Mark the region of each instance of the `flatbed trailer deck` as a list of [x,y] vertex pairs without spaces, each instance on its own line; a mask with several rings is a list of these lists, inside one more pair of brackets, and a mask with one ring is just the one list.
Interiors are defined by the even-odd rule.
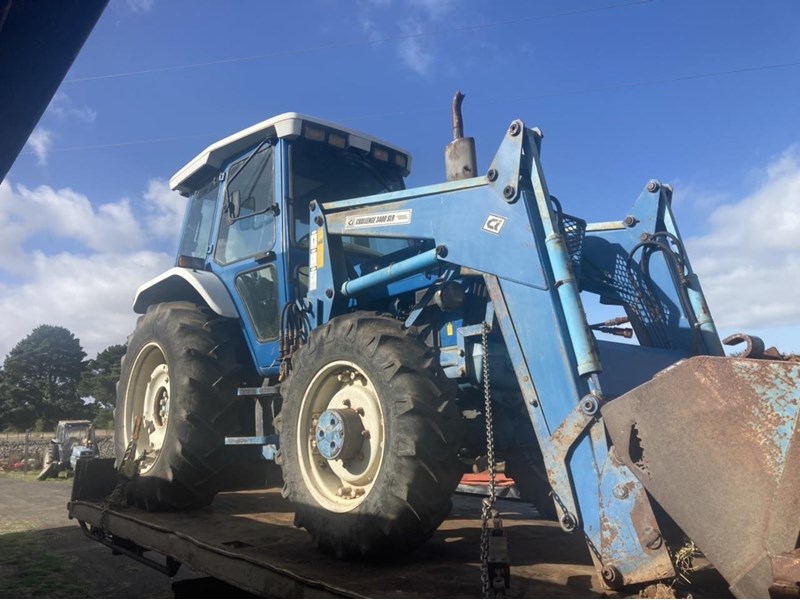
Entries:
[[[430,541],[408,557],[388,563],[365,563],[342,561],[318,551],[305,531],[294,527],[292,509],[276,488],[221,493],[208,508],[176,513],[150,513],[137,508],[108,509],[102,500],[73,499],[69,504],[69,516],[81,522],[86,531],[115,544],[115,549],[131,556],[146,550],[145,557],[157,562],[153,554],[168,558],[171,565],[181,564],[261,597],[479,597],[481,593],[479,554],[480,530],[480,497],[458,494],[454,498],[454,509]],[[582,537],[566,535],[555,522],[540,520],[531,506],[515,500],[498,500],[498,505],[508,537],[512,567],[510,597],[594,597],[609,593],[601,588]]]
[[[366,563],[340,560],[318,551],[305,531],[294,526],[294,512],[277,487],[219,493],[210,506],[192,511],[155,513],[132,507],[110,508],[105,500],[113,489],[117,474],[110,459],[79,462],[68,512],[92,538],[173,576],[180,564],[257,596],[321,598],[344,597],[419,598],[481,597],[480,564],[481,498],[473,494],[455,494],[452,511],[430,540],[411,555],[388,562]],[[497,502],[508,541],[511,566],[511,587],[506,597],[517,598],[545,597],[556,598],[614,597],[618,594],[601,586],[582,536],[564,533],[556,522],[540,519],[532,506],[519,500],[501,499]],[[627,590],[621,596],[636,597],[731,597],[724,580],[702,559],[698,566],[707,565],[691,574],[692,585],[671,593],[666,587],[644,590]]]

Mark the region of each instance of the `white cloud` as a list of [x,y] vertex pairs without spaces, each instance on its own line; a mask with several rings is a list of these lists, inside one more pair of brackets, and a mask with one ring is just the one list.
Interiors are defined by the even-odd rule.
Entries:
[[86,124],[93,124],[97,117],[97,112],[89,106],[77,106],[66,93],[60,91],[56,93],[45,111],[44,120],[49,127],[40,126],[36,127],[27,140],[26,147],[36,156],[38,164],[42,166],[46,165],[57,135],[49,125],[62,124],[66,121],[79,121]]
[[[430,75],[433,67],[435,57],[432,45],[430,40],[420,37],[409,37],[399,41],[398,46],[398,53],[405,65],[410,69],[419,75],[426,76]],[[424,27],[419,22],[411,26],[407,32],[415,34],[422,33]]]
[[175,239],[181,227],[186,203],[186,199],[170,189],[166,181],[153,179],[148,182],[148,188],[144,195],[145,202],[149,212],[146,221],[149,232],[157,237],[164,239]]
[[80,106],[76,105],[66,93],[59,91],[54,96],[48,108],[48,112],[63,120],[70,119],[74,119],[88,123],[94,123],[97,117],[97,111],[86,105]]
[[49,154],[52,148],[54,135],[52,131],[43,127],[36,127],[29,137],[26,144],[33,152],[36,156],[37,160],[40,165],[45,165]]
[[[99,252],[113,252],[130,251],[141,248],[144,241],[141,228],[132,213],[128,200],[101,204],[95,208],[86,196],[68,188],[56,190],[48,186],[40,186],[32,190],[20,185],[13,189],[9,183],[0,184],[0,238],[27,239],[35,234],[44,233],[52,238],[73,240],[89,250]],[[16,265],[0,264],[0,270],[12,268]]]
[[375,21],[366,14],[362,12],[362,13],[358,15],[359,24],[362,30],[367,34],[369,39],[374,42],[380,42],[382,38],[379,32]]
[[[137,287],[170,266],[174,257],[163,252],[146,249],[161,244],[160,240],[177,238],[185,199],[172,195],[165,182],[155,179],[150,181],[141,198],[136,201],[125,199],[95,205],[84,195],[70,189],[54,189],[44,185],[31,189],[5,181],[0,184],[0,273],[7,275],[0,282],[0,313],[3,317],[3,326],[0,330],[0,362],[15,344],[40,323],[66,326],[79,337],[87,353],[92,356],[109,345],[123,342],[134,326],[136,317],[130,308]],[[71,252],[62,251],[66,240]],[[31,251],[25,249],[33,244],[38,249]]]
[[438,20],[448,15],[454,8],[454,0],[409,0],[409,4],[413,7],[419,10],[431,20]]
[[[387,38],[396,40],[396,52],[403,65],[420,76],[427,77],[433,73],[439,54],[436,40],[432,36],[424,35],[436,28],[441,27],[440,23],[453,14],[455,3],[451,0],[408,0],[401,5],[405,13],[402,19],[397,20],[398,4],[394,4],[389,0],[360,0],[358,4],[357,16],[360,27],[372,41],[380,41]],[[395,28],[398,24],[400,29],[399,36]]]
[[126,4],[131,11],[136,14],[144,14],[150,12],[153,8],[156,0],[126,0]]
[[75,333],[90,358],[111,344],[124,342],[135,325],[136,317],[131,308],[136,287],[170,266],[172,258],[165,254],[146,251],[127,254],[96,254],[88,256],[78,256],[66,253],[48,256],[41,252],[34,252],[28,259],[26,282],[20,285],[0,285],[0,312],[3,316],[3,327],[0,333],[0,361],[17,342],[26,336],[40,323],[64,326]]
[[722,329],[770,328],[800,325],[800,198],[800,153],[796,147],[790,149],[762,170],[759,183],[753,191],[737,201],[715,208],[708,218],[708,234],[687,240],[687,245],[694,269],[699,275],[715,320]]

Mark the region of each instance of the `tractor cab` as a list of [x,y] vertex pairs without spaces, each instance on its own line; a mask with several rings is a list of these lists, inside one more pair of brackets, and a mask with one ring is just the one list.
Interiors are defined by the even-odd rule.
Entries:
[[[189,197],[175,267],[140,288],[133,308],[143,313],[148,305],[188,296],[202,300],[222,316],[242,317],[242,326],[258,371],[263,375],[277,374],[282,310],[289,304],[305,296],[310,285],[315,285],[313,268],[309,273],[309,249],[316,241],[314,224],[310,222],[310,205],[401,191],[412,161],[409,153],[382,140],[318,119],[289,112],[253,126],[209,146],[170,180],[171,188]],[[342,235],[336,240],[342,244],[342,264],[338,267],[353,277],[380,267],[380,258],[418,245],[420,241]]]

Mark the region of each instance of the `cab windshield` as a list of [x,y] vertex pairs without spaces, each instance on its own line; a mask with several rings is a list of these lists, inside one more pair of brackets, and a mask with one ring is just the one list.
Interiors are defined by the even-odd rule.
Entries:
[[[401,172],[392,166],[371,161],[349,151],[340,150],[323,143],[313,142],[301,138],[292,142],[290,147],[291,189],[293,201],[294,241],[300,248],[307,248],[309,228],[309,201],[314,200],[323,203],[331,201],[367,196],[405,189]],[[369,254],[384,255],[409,246],[409,240],[343,236],[343,243],[352,249],[359,248]]]
[[214,177],[211,181],[194,193],[188,201],[178,253],[180,255],[205,259],[209,244],[219,185],[218,177]]

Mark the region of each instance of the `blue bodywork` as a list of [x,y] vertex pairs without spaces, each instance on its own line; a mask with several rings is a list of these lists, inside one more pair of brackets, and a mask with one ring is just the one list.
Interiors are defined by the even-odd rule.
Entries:
[[[673,569],[665,547],[644,553],[635,531],[644,522],[656,527],[643,486],[627,468],[611,462],[603,425],[596,412],[598,404],[608,400],[603,391],[602,361],[606,355],[610,362],[630,351],[630,345],[607,342],[598,347],[582,306],[581,293],[594,293],[625,308],[642,346],[637,348],[637,377],[617,379],[610,387],[619,395],[678,359],[698,353],[722,354],[722,348],[698,284],[685,257],[676,265],[670,254],[676,252],[672,239],[680,239],[671,214],[669,190],[658,184],[648,184],[625,223],[620,222],[565,231],[563,215],[553,207],[539,159],[541,134],[518,123],[511,127],[492,164],[497,178],[482,177],[364,198],[317,204],[312,209],[324,258],[316,274],[317,286],[308,293],[315,327],[350,307],[349,298],[394,280],[389,268],[346,281],[331,266],[337,237],[347,235],[429,240],[435,248],[391,265],[394,272],[433,270],[444,276],[447,266],[457,272],[482,273],[488,299],[513,369],[539,445],[564,530],[583,530],[598,565],[612,564],[626,582],[645,581],[669,575]],[[481,372],[467,364],[473,354],[464,342],[481,334],[479,324],[462,319],[455,339],[441,336],[443,364],[452,377]],[[668,240],[648,255],[646,283],[638,260],[623,270],[627,257],[643,240],[664,231]],[[376,215],[410,215],[401,224],[351,227],[347,224]],[[637,294],[645,295],[649,312],[636,308]],[[627,489],[624,502],[609,493],[621,488]],[[639,290],[631,289],[629,271],[639,278]],[[636,503],[639,511],[636,525],[630,516]],[[594,410],[586,410],[595,398]]]
[[[429,332],[427,342],[438,350],[443,369],[464,390],[480,390],[483,355],[480,342],[484,321],[491,327],[489,354],[496,394],[506,404],[524,407],[540,450],[562,528],[584,534],[596,565],[610,586],[670,577],[674,571],[666,543],[659,543],[659,526],[641,479],[613,453],[599,409],[679,361],[696,355],[725,355],[698,280],[686,256],[671,208],[671,188],[650,180],[623,221],[589,224],[564,213],[549,192],[540,161],[542,134],[515,120],[508,131],[486,176],[364,197],[309,203],[307,243],[295,239],[287,140],[274,143],[274,245],[249,258],[225,266],[214,261],[214,243],[209,246],[205,268],[217,274],[229,290],[239,312],[247,345],[259,374],[274,381],[281,368],[280,336],[260,340],[244,298],[237,290],[237,277],[271,267],[276,287],[275,313],[289,305],[302,312],[310,329],[353,310],[381,310]],[[603,304],[618,305],[639,345],[597,339],[586,315],[582,298],[594,294]],[[412,240],[400,250],[376,256],[352,255],[342,239],[353,238]],[[463,300],[451,306],[435,305],[435,294],[454,284],[463,291]],[[214,222],[223,221],[226,203],[222,184]],[[306,267],[307,285],[296,285],[299,275]]]

